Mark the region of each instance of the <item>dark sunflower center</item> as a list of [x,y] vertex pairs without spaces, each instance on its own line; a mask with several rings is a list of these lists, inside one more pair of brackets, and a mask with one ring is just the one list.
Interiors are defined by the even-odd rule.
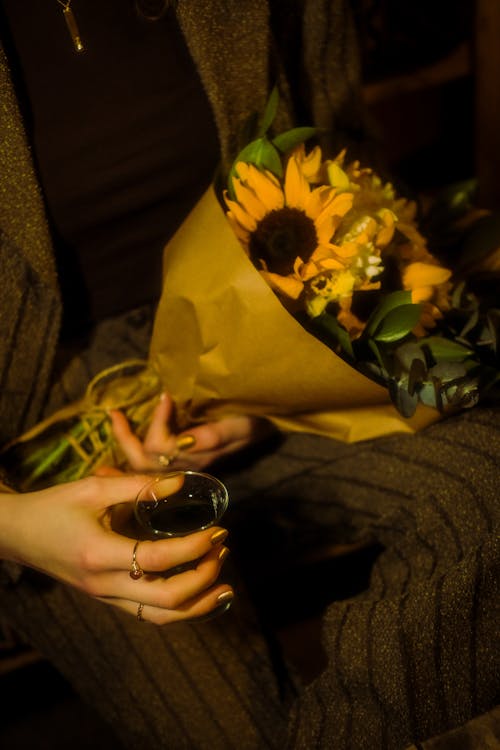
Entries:
[[317,236],[314,222],[301,210],[293,208],[285,207],[284,208],[270,212],[259,222],[255,230],[251,235],[249,244],[250,256],[253,262],[259,266],[259,259],[264,261],[269,271],[282,275],[292,274],[295,258],[300,257],[304,262],[308,261],[317,246]]

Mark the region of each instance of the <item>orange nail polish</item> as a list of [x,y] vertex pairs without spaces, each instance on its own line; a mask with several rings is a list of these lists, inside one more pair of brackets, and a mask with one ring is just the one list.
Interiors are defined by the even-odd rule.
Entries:
[[234,597],[234,594],[232,590],[229,590],[222,593],[217,597],[217,601],[220,603],[228,603],[232,601]]
[[220,529],[214,533],[211,537],[210,541],[211,541],[212,545],[216,545],[223,542],[227,537],[229,532],[225,529]]
[[194,436],[187,434],[186,435],[182,435],[177,438],[176,442],[176,446],[179,451],[188,449],[193,446],[197,442]]

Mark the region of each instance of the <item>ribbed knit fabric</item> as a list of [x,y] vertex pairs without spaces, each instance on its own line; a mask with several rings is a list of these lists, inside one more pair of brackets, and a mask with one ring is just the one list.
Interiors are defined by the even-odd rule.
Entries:
[[[286,528],[288,546],[302,555],[305,537],[315,528],[321,542],[372,540],[382,546],[367,589],[352,599],[330,603],[323,620],[323,648],[329,662],[321,675],[294,697],[291,681],[252,616],[241,584],[233,610],[211,622],[155,628],[31,572],[24,574],[17,583],[1,589],[0,604],[13,625],[46,654],[79,691],[112,725],[126,747],[218,748],[335,748],[341,750],[399,750],[457,726],[495,706],[499,692],[500,512],[498,503],[500,428],[498,409],[478,408],[440,423],[415,436],[397,435],[351,446],[315,436],[295,434],[285,438],[279,447],[234,472],[223,472],[234,504],[233,524],[248,522],[242,536],[235,527],[233,541],[246,537],[247,553],[265,561],[266,550],[256,531],[268,515],[277,529]],[[301,592],[297,591],[297,606],[300,610]],[[236,548],[235,558],[246,553]]]
[[[356,145],[352,158],[361,156],[360,146],[367,136],[360,90],[359,68],[351,15],[346,0],[301,0],[293,3],[274,0],[179,0],[176,4],[176,15],[211,105],[221,148],[221,176],[227,173],[234,158],[249,139],[248,125],[250,120],[261,115],[272,87],[277,84],[280,91],[280,106],[275,124],[278,132],[292,125],[319,125],[322,145],[331,157],[344,145]],[[0,124],[0,255],[3,288],[0,327],[0,445],[33,426],[40,418],[58,338],[61,305],[44,205],[17,101],[8,58],[3,48],[5,27],[0,24],[0,98],[2,106]]]
[[[0,589],[1,613],[61,670],[83,696],[103,714],[127,748],[262,749],[398,750],[461,724],[497,704],[499,692],[499,463],[500,431],[498,410],[479,408],[439,424],[414,437],[396,436],[351,446],[308,435],[289,435],[278,448],[237,473],[225,472],[234,505],[234,520],[252,527],[272,511],[270,520],[286,533],[288,548],[302,551],[306,540],[321,543],[370,539],[382,546],[367,589],[352,600],[330,603],[323,620],[323,646],[329,663],[321,675],[295,696],[283,666],[254,620],[241,585],[237,583],[238,597],[231,611],[213,622],[156,628],[30,572]],[[30,425],[40,412],[58,327],[59,306],[42,207],[3,56],[0,83],[4,106],[1,156],[5,163],[2,179],[2,269],[6,269],[4,295],[14,307],[1,318],[5,438]],[[284,70],[269,65],[267,3],[179,0],[178,16],[213,106],[227,164],[237,142],[237,130],[252,109],[260,111],[274,77]],[[352,39],[342,35],[347,3],[304,0],[304,34],[301,86],[311,94],[310,110],[325,128],[342,128],[356,113],[356,65],[346,73]],[[51,408],[62,398],[74,398],[81,376],[107,365],[93,352],[72,364],[52,393]],[[96,337],[108,357],[111,340],[120,359],[127,355],[114,333]],[[258,536],[258,527],[248,553],[261,559],[266,551]],[[229,29],[224,11],[233,13],[234,25]],[[286,3],[273,3],[282,14],[286,20]],[[30,392],[37,374],[39,388]],[[24,303],[27,285],[32,296]]]

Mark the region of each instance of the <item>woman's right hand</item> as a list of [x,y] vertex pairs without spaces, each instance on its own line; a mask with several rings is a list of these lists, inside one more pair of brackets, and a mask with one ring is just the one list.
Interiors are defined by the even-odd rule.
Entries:
[[[136,559],[139,566],[148,573],[135,580],[130,575],[135,540],[117,533],[111,526],[113,511],[134,500],[139,490],[151,478],[137,475],[95,476],[36,492],[0,495],[0,557],[19,562],[75,587],[94,597],[137,616],[140,604],[144,605],[140,611],[141,619],[160,624],[205,616],[222,603],[231,601],[232,591],[229,585],[216,583],[227,549],[222,544],[225,537],[221,527],[213,527],[184,537],[153,541],[141,541],[136,550]],[[153,575],[193,560],[199,560],[195,568],[166,578]]]

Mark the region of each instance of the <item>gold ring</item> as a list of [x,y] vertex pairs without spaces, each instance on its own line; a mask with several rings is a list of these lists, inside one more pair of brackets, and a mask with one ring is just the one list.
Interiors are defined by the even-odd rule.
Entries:
[[142,617],[142,613],[144,606],[144,604],[139,602],[137,610],[137,614],[136,616],[138,621],[144,621],[144,618]]
[[134,580],[138,580],[143,576],[144,572],[140,565],[138,564],[136,556],[137,550],[139,544],[139,540],[135,542],[133,551],[132,560],[129,573],[130,577]]
[[158,453],[156,455],[156,459],[159,465],[163,468],[168,467],[174,461],[178,454],[179,453],[173,454]]

